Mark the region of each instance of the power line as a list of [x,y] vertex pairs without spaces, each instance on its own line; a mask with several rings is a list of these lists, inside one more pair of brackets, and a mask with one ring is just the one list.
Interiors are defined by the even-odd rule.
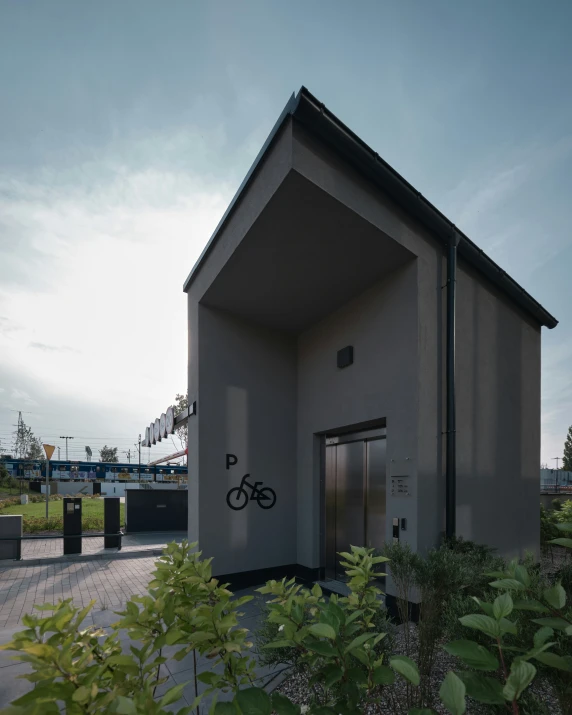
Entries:
[[65,439],[66,441],[66,462],[68,459],[68,440],[72,439],[73,441],[74,437],[70,436],[60,436],[60,439]]

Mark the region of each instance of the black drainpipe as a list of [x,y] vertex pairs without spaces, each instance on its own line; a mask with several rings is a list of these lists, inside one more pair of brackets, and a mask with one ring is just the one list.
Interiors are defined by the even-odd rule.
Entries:
[[456,309],[456,280],[458,233],[451,236],[447,249],[447,284],[446,347],[446,468],[446,537],[450,539],[456,535],[456,437],[455,362],[455,331]]

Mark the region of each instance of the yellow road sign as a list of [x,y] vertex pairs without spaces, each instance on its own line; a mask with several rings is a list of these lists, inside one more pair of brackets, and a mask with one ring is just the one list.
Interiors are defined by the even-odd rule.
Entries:
[[46,454],[47,459],[50,460],[55,450],[55,446],[47,444],[43,444],[43,447]]

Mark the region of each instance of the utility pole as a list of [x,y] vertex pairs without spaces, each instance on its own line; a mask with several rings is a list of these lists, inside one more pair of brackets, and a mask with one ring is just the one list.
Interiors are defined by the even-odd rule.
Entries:
[[123,453],[127,455],[129,464],[130,464],[131,455],[131,451],[130,449],[127,451],[123,451]]
[[74,437],[68,436],[60,436],[60,439],[65,439],[66,441],[66,461],[68,461],[68,440],[73,439],[74,439]]
[[60,447],[59,446],[57,447],[58,451],[58,460],[62,460],[61,459]]
[[[559,488],[559,476],[557,472],[556,479],[556,492],[558,492]],[[558,464],[560,457],[555,457],[557,458],[553,458],[556,462],[556,470],[558,473],[559,469]]]
[[139,461],[138,466],[138,471],[139,481],[141,481],[141,434],[139,434],[138,438],[138,442],[134,446],[138,448]]

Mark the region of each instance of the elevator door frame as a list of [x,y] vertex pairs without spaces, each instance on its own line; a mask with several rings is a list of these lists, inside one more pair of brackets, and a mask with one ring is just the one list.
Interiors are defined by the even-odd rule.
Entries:
[[[327,473],[328,467],[328,461],[337,450],[327,448],[343,444],[358,442],[363,442],[363,482],[364,504],[364,545],[366,545],[368,530],[368,473],[367,446],[369,442],[388,439],[386,427],[373,428],[346,432],[339,434],[323,434],[322,451],[322,480],[323,484],[322,509],[322,562],[326,578],[337,579],[335,556],[336,552],[335,545],[335,529],[328,534],[328,511],[336,510],[336,503],[331,501],[331,495],[328,491]],[[387,480],[387,453],[386,451],[385,474]],[[387,490],[385,502],[387,520]],[[337,500],[337,488],[333,497]]]

